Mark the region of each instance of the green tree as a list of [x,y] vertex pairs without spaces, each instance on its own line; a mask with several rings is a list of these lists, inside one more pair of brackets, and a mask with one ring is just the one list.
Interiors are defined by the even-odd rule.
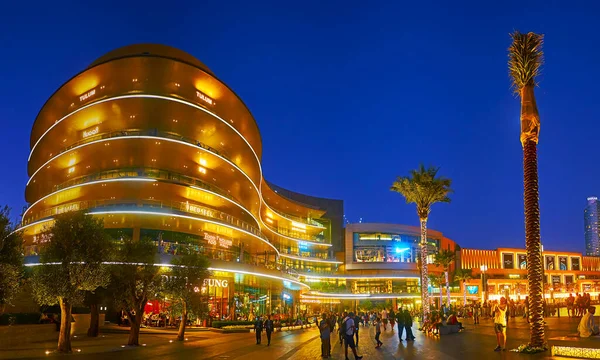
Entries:
[[440,311],[442,309],[443,301],[443,294],[442,289],[444,281],[443,275],[433,274],[435,273],[429,273],[428,276],[429,284],[430,284],[432,288],[436,286],[439,290],[439,307]]
[[538,184],[537,155],[537,146],[539,138],[540,120],[533,88],[537,85],[536,78],[539,74],[543,60],[543,35],[531,32],[526,34],[516,31],[511,34],[512,43],[508,50],[509,56],[508,67],[514,91],[519,95],[521,104],[521,127],[520,138],[523,149],[525,232],[527,256],[527,277],[529,285],[530,337],[529,347],[537,349],[547,349],[546,345],[543,314],[543,268],[540,233],[539,193]]
[[449,268],[452,263],[455,260],[456,256],[455,252],[446,249],[438,252],[435,256],[434,263],[437,265],[442,267],[444,271],[446,291],[447,297],[447,306],[451,306],[450,305],[451,296],[450,298],[449,280]]
[[428,319],[430,310],[429,307],[428,282],[427,237],[427,221],[433,204],[439,202],[449,203],[451,201],[448,195],[452,192],[450,179],[436,176],[440,168],[432,167],[426,168],[421,164],[418,169],[411,171],[408,177],[398,177],[392,186],[390,190],[400,193],[405,199],[407,203],[415,203],[418,216],[420,221],[421,231],[421,292],[423,308],[423,313],[424,321]]
[[466,306],[467,302],[466,300],[467,290],[466,282],[471,279],[472,279],[472,270],[470,269],[460,269],[455,272],[455,281],[461,282],[462,283],[463,291],[463,305]]
[[151,239],[143,238],[137,241],[128,238],[124,238],[119,245],[116,255],[118,265],[113,266],[112,276],[111,291],[115,297],[116,303],[128,312],[131,325],[128,345],[135,346],[139,346],[139,333],[145,306],[148,300],[153,298],[162,291],[162,283],[158,267],[154,265],[157,252],[157,250]]
[[19,286],[21,282],[23,271],[22,240],[20,232],[15,231],[15,227],[10,220],[10,210],[6,205],[0,212],[0,316],[4,311],[6,305],[10,305],[12,300],[19,290]]
[[193,309],[192,304],[199,301],[193,301],[201,296],[201,289],[204,283],[204,280],[208,278],[210,274],[208,270],[209,262],[207,258],[194,252],[188,251],[188,253],[173,258],[171,262],[173,266],[169,277],[165,284],[165,294],[174,301],[178,302],[181,308],[181,321],[177,337],[178,341],[183,341],[185,336],[185,330],[188,317],[188,312]]
[[103,221],[81,212],[70,212],[56,216],[55,221],[51,228],[41,236],[47,241],[41,251],[40,259],[41,265],[34,268],[32,279],[34,295],[40,304],[47,305],[60,304],[61,314],[60,332],[58,343],[58,352],[71,352],[71,340],[70,335],[72,306],[83,302],[85,291],[95,291],[98,287],[106,286],[110,279],[110,273],[108,267],[102,263],[107,260],[112,242],[104,230]]

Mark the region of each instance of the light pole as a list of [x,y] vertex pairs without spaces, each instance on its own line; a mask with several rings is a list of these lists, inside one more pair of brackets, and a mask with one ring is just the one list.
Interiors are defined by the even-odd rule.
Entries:
[[487,265],[481,265],[480,268],[481,272],[482,292],[482,301],[485,302],[486,300],[487,286],[487,282],[485,278],[485,272],[486,272],[488,268]]

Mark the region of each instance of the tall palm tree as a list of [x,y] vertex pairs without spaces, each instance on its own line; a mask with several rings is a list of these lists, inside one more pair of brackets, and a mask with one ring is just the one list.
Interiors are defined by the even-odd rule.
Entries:
[[456,257],[455,252],[448,250],[442,250],[436,254],[434,262],[436,265],[441,266],[444,270],[445,282],[446,288],[447,302],[447,306],[450,306],[450,302],[449,279],[449,267],[454,261]]
[[511,34],[512,43],[508,50],[509,54],[508,66],[513,88],[516,94],[520,95],[521,107],[521,129],[520,138],[523,148],[525,229],[527,256],[527,277],[529,285],[530,339],[529,347],[546,348],[543,314],[543,290],[542,286],[543,268],[541,245],[537,159],[537,146],[540,127],[540,120],[534,93],[534,89],[537,83],[536,78],[540,73],[540,69],[543,62],[542,46],[543,42],[543,35],[530,32],[526,34],[516,31]]
[[425,168],[421,163],[418,169],[410,171],[409,176],[403,177],[398,177],[396,181],[392,184],[391,190],[400,193],[405,199],[407,203],[415,203],[418,216],[420,220],[421,232],[421,240],[420,244],[421,250],[421,292],[423,311],[423,317],[424,321],[428,319],[430,309],[428,289],[427,242],[427,221],[433,204],[439,202],[449,203],[450,199],[448,195],[452,192],[450,179],[436,176],[440,168],[434,167]]
[[467,291],[466,282],[471,279],[472,279],[472,270],[470,269],[460,269],[456,271],[454,280],[462,282],[463,288],[463,304],[465,307],[467,303],[466,299]]
[[443,300],[443,293],[442,289],[444,281],[443,275],[433,274],[435,273],[429,273],[428,276],[429,284],[432,288],[434,287],[438,287],[439,289],[439,308],[440,312],[442,310]]

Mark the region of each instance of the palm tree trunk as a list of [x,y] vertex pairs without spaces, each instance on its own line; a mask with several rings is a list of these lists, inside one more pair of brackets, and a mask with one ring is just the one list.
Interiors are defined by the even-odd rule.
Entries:
[[445,271],[445,283],[446,287],[447,303],[448,308],[450,305],[451,298],[449,288],[449,269],[446,268]]
[[443,286],[441,281],[442,280],[438,278],[439,286],[439,293],[440,297],[439,298],[439,310],[441,311],[443,308]]
[[61,297],[59,301],[61,312],[61,317],[60,330],[58,342],[58,352],[69,353],[72,351],[71,342],[71,320],[72,304],[68,301]]
[[183,341],[185,336],[185,328],[186,326],[188,313],[187,312],[187,305],[186,300],[182,301],[182,316],[177,338],[179,341]]
[[527,252],[527,274],[529,286],[530,335],[530,346],[535,347],[545,347],[545,338],[543,312],[543,290],[542,286],[543,280],[543,267],[541,247],[540,230],[539,196],[538,187],[537,154],[537,143],[532,140],[527,140],[523,143],[524,159],[524,191],[525,213],[526,246]]
[[463,304],[465,307],[467,303],[466,296],[467,294],[466,281],[463,281]]
[[420,218],[421,232],[421,292],[423,315],[423,321],[425,322],[429,317],[430,309],[428,287],[428,275],[427,252],[427,218]]

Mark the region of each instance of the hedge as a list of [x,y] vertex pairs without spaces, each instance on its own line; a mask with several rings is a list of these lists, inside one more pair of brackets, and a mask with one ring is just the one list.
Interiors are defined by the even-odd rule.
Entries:
[[212,323],[212,327],[215,328],[221,328],[225,326],[244,325],[252,325],[255,323],[252,321],[213,321]]
[[0,316],[0,325],[14,325],[35,324],[40,324],[41,313],[5,313]]

